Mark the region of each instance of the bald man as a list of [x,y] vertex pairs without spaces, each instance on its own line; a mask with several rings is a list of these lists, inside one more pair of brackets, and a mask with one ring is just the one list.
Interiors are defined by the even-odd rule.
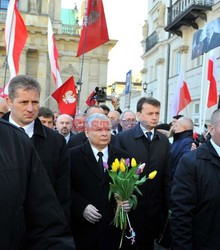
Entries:
[[194,127],[193,122],[190,118],[184,117],[182,117],[176,121],[174,127],[174,139],[173,143],[171,147],[171,160],[172,170],[172,174],[174,174],[180,158],[184,154],[191,151],[191,147],[193,142],[194,142],[193,137],[193,129]]
[[121,132],[122,129],[120,123],[120,113],[117,111],[110,111],[107,116],[108,116],[111,121],[112,126],[111,130],[111,134],[113,135],[117,135],[120,131]]
[[7,104],[5,99],[1,97],[0,98],[0,117],[1,117],[9,111],[9,108]]
[[60,134],[63,135],[66,141],[67,144],[69,140],[72,136],[73,135],[71,131],[73,126],[73,118],[67,114],[62,114],[57,117],[56,126],[57,129]]

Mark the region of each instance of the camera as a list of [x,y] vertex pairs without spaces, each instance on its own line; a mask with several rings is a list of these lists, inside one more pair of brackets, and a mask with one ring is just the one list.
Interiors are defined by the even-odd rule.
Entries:
[[106,91],[105,93],[105,88],[101,87],[103,88],[96,87],[95,90],[95,94],[93,98],[97,100],[97,102],[106,102],[104,101],[109,100],[111,101],[112,97],[111,99],[111,96],[107,96]]

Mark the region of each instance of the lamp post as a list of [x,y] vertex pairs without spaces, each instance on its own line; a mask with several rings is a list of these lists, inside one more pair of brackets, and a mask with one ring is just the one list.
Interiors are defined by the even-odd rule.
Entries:
[[142,87],[143,87],[144,92],[146,93],[147,89],[147,84],[148,83],[144,82]]
[[77,105],[79,111],[80,99],[81,90],[82,82],[80,80],[80,79],[76,82],[77,86],[77,94],[78,92]]
[[111,88],[112,95],[114,92],[115,94],[116,84],[116,83],[112,83]]

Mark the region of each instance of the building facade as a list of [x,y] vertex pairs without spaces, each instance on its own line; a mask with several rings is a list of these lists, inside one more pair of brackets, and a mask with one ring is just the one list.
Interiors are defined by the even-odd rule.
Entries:
[[[192,101],[185,109],[180,112],[182,114],[192,118],[195,124],[201,123],[200,116],[205,122],[209,122],[210,114],[218,107],[216,105],[204,112],[206,104],[206,98],[209,84],[207,80],[207,63],[210,52],[202,55],[192,60],[191,58],[192,52],[192,47],[193,35],[197,30],[202,28],[208,23],[220,17],[220,1],[214,0],[199,0],[154,0],[148,2],[148,12],[147,19],[143,27],[143,37],[142,44],[144,52],[142,56],[143,61],[142,78],[142,83],[146,83],[147,87],[146,94],[142,91],[142,95],[153,96],[161,101],[161,122],[170,122],[172,114],[171,110],[175,92],[175,87],[178,81],[178,77],[181,70],[185,73],[184,78],[188,86]],[[217,71],[219,71],[219,57],[220,53],[219,47],[214,50],[217,58]],[[217,73],[217,86],[220,81],[220,75]],[[202,83],[204,83],[204,88],[201,89]],[[218,94],[220,89],[218,88]]]
[[[58,61],[60,69],[61,78],[63,82],[73,75],[76,83],[80,78],[82,66],[81,57],[76,59],[76,53],[80,36],[80,27],[78,21],[78,13],[76,5],[73,11],[69,11],[61,8],[61,0],[52,1],[44,0],[18,0],[18,7],[28,31],[28,38],[20,58],[19,74],[26,74],[33,77],[39,81],[42,88],[41,101],[41,105],[51,108],[53,110],[57,109],[57,105],[55,101],[52,97],[48,99],[50,95],[56,88],[52,77],[48,54],[47,33],[48,17],[50,17],[52,24],[56,45],[59,53],[59,57]],[[108,53],[116,44],[116,40],[112,40],[107,43],[85,54],[83,66],[82,82],[82,86],[80,102],[80,109],[86,109],[84,104],[86,99],[96,86],[101,87],[106,87],[107,83]],[[4,31],[7,7],[9,0],[0,0],[0,82],[0,87],[4,86],[10,78],[9,70],[6,71],[6,56],[4,42]]]

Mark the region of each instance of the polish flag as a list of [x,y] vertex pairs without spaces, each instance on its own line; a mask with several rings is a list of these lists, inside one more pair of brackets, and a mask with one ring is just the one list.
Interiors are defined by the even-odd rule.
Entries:
[[207,107],[209,108],[217,104],[217,92],[216,75],[216,57],[214,51],[215,50],[212,50],[211,55],[208,62],[208,75],[207,77],[210,83],[209,88],[208,96]]
[[191,102],[191,98],[186,81],[184,79],[184,75],[182,70],[179,75],[178,81],[174,92],[174,97],[172,105],[172,117],[176,115],[182,110]]
[[[7,58],[7,61],[10,73],[10,79],[17,75],[19,70],[19,65],[20,55],[25,44],[28,36],[28,33],[26,27],[22,18],[17,8],[17,0],[10,0],[8,7],[6,20],[5,29],[5,42]],[[2,92],[3,92],[3,96],[8,94],[8,84],[7,84]]]
[[57,101],[60,112],[60,114],[67,114],[71,116],[75,115],[76,113],[77,97],[76,88],[73,75],[67,81],[62,84],[62,86],[61,86],[51,94],[53,98]]
[[62,84],[62,82],[59,70],[58,59],[59,56],[58,51],[56,46],[53,32],[52,27],[51,21],[49,17],[48,18],[48,51],[51,68],[53,78],[58,89]]
[[79,43],[76,57],[80,57],[79,56],[96,48],[109,41],[109,37],[108,32],[104,9],[103,5],[102,0],[88,0],[87,2],[87,6],[82,29]]

